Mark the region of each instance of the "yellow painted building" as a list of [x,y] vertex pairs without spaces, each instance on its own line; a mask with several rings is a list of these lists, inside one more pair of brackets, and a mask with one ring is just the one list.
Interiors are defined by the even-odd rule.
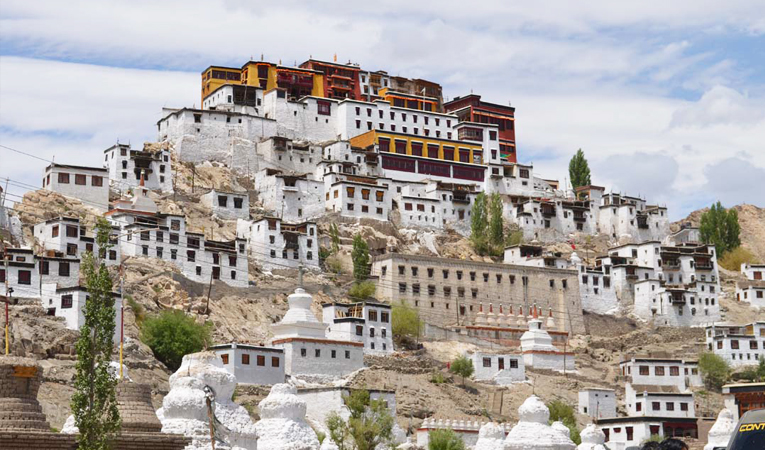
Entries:
[[383,88],[378,90],[378,95],[385,100],[394,106],[433,112],[439,111],[439,99],[431,97],[414,95],[397,91],[394,91],[388,88]]
[[202,80],[201,97],[200,108],[205,98],[221,86],[227,84],[241,84],[242,76],[242,69],[219,66],[210,66],[201,73]]
[[351,146],[365,149],[377,144],[380,153],[387,152],[394,154],[400,154],[455,162],[485,165],[485,161],[482,146],[464,141],[458,141],[428,137],[428,136],[399,133],[381,130],[372,130],[350,139]]

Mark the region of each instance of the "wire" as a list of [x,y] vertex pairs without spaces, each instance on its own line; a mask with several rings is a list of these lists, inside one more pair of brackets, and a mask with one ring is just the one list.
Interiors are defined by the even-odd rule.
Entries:
[[28,153],[19,150],[0,144],[0,147],[17,153],[41,160],[46,162],[53,163],[53,161]]

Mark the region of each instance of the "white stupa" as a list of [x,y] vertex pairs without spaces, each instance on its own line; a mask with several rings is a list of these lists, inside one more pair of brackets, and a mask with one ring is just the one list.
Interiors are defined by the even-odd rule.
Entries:
[[[260,437],[259,444],[260,449],[277,450],[320,450],[320,445],[316,434],[305,419],[306,413],[306,403],[298,397],[296,388],[287,384],[277,384],[272,387],[268,396],[258,404],[261,418],[255,426]],[[321,448],[332,448],[328,442],[326,447],[322,446]]]
[[487,323],[487,319],[485,314],[483,310],[483,304],[479,302],[479,310],[475,318],[475,324],[478,325],[486,325]]
[[538,311],[535,306],[532,311],[532,318],[528,323],[528,330],[520,338],[524,362],[527,367],[532,367],[541,369],[562,370],[574,370],[575,366],[575,360],[574,355],[569,352],[565,354],[559,349],[553,345],[551,336],[542,326],[542,321],[538,316]]
[[208,401],[211,401],[215,425],[216,449],[247,450],[256,450],[258,435],[246,409],[231,400],[236,384],[236,377],[225,369],[220,358],[214,352],[200,352],[184,356],[181,367],[169,378],[170,390],[163,400],[163,406],[156,413],[162,424],[162,432],[179,434],[192,438],[192,442],[185,449],[190,450],[204,450],[211,449],[210,434],[210,421],[208,411]]
[[588,424],[580,433],[581,443],[577,448],[577,450],[607,450],[604,444],[605,442],[605,434],[593,424]]
[[326,329],[329,325],[319,321],[310,309],[313,299],[304,289],[299,287],[288,298],[289,309],[280,322],[271,326],[274,336],[273,340],[289,338],[303,338],[326,339]]
[[488,312],[486,316],[487,324],[490,326],[496,326],[497,324],[497,319],[495,314],[493,310],[493,304],[489,302],[489,308]]
[[517,317],[517,325],[521,327],[525,326],[527,322],[525,317],[523,313],[523,306],[519,306],[519,311]]
[[560,431],[556,430],[547,424],[549,419],[549,411],[545,404],[536,396],[528,397],[518,409],[520,420],[510,431],[504,441],[504,450],[576,450],[576,445]]
[[506,327],[508,324],[507,316],[505,315],[503,305],[499,303],[499,311],[497,315],[497,326],[500,327]]
[[711,428],[708,434],[708,443],[705,445],[704,450],[711,450],[716,447],[726,447],[736,428],[736,422],[733,413],[727,408],[723,408],[718,415],[717,419]]
[[556,421],[551,424],[552,428],[557,431],[563,434],[565,437],[570,438],[570,429],[564,425],[562,421]]
[[555,321],[553,317],[552,308],[549,308],[549,313],[546,324],[546,329],[549,330],[554,330],[556,329],[556,325]]
[[479,431],[478,439],[474,448],[474,450],[502,450],[504,446],[505,433],[503,428],[499,424],[492,422],[488,422],[481,427]]

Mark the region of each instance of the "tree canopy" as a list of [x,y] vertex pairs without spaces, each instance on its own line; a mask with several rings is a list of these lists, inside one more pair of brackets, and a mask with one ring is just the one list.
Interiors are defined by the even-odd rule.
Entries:
[[451,429],[437,429],[429,432],[428,439],[428,450],[465,450],[465,445],[463,440]]
[[144,320],[141,331],[141,340],[151,348],[156,358],[172,370],[177,370],[180,366],[184,355],[201,351],[210,340],[211,324],[198,324],[194,319],[181,311],[173,310],[166,310],[157,315]]
[[715,245],[719,257],[740,246],[740,228],[737,211],[731,208],[726,210],[719,201],[712,205],[709,210],[703,213],[701,217],[699,229],[700,235],[702,242]]
[[358,282],[362,282],[366,280],[368,276],[370,259],[369,252],[369,248],[367,243],[360,234],[355,234],[353,241],[353,247],[351,255],[353,264],[353,273],[354,279]]
[[383,399],[372,400],[367,390],[357,390],[347,396],[343,396],[344,401],[350,412],[350,417],[346,423],[334,410],[328,416],[326,422],[330,438],[340,450],[374,450],[380,445],[390,444],[393,439],[393,430],[394,420]]
[[464,386],[465,382],[465,378],[470,377],[474,372],[474,367],[472,361],[465,356],[461,356],[452,361],[449,371],[461,377],[463,386]]
[[713,353],[708,352],[706,353],[702,353],[699,358],[699,369],[704,379],[705,384],[711,389],[719,391],[728,380],[731,373],[731,369],[728,363],[721,357]]
[[487,232],[488,224],[487,197],[482,191],[481,193],[477,195],[471,210],[471,239],[474,249],[480,254],[485,254],[488,246]]
[[569,174],[572,186],[575,190],[578,187],[590,185],[591,184],[590,169],[581,147],[571,159],[569,165]]

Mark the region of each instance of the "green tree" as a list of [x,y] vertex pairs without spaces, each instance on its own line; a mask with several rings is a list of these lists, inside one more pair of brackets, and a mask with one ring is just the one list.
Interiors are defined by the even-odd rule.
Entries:
[[165,310],[158,315],[145,319],[141,331],[141,341],[151,348],[156,358],[172,370],[177,370],[180,366],[184,355],[201,351],[210,340],[211,324],[198,324],[194,319],[181,311],[173,310]]
[[361,282],[355,282],[348,291],[348,295],[353,298],[363,300],[369,298],[374,298],[376,290],[376,286],[374,282],[368,281]]
[[556,421],[560,421],[570,430],[570,437],[574,443],[578,445],[581,443],[581,439],[575,416],[573,407],[560,400],[553,400],[547,404],[550,414],[549,423],[551,424]]
[[465,356],[461,356],[452,361],[450,368],[450,372],[461,377],[463,388],[465,385],[465,378],[470,377],[474,372],[474,367],[472,361]]
[[419,338],[422,327],[422,322],[416,309],[401,302],[392,306],[392,330],[393,336],[399,344]]
[[740,228],[737,211],[733,208],[726,210],[719,201],[712,205],[709,210],[703,213],[701,217],[699,229],[700,235],[702,242],[715,245],[719,257],[724,256],[727,252],[740,246]]
[[370,264],[369,248],[367,243],[360,234],[355,234],[353,241],[353,247],[351,256],[353,264],[353,276],[357,282],[361,282],[367,279],[369,272],[369,262]]
[[437,429],[429,432],[428,437],[428,450],[465,450],[465,445],[461,438],[451,429]]
[[330,226],[330,230],[331,250],[332,254],[337,254],[339,251],[340,240],[339,235],[339,231],[337,226],[334,222]]
[[581,148],[580,148],[572,158],[569,164],[569,174],[572,186],[575,189],[581,186],[586,186],[591,184],[590,170],[587,161]]
[[489,236],[489,240],[493,255],[498,256],[502,254],[504,249],[504,239],[503,203],[501,196],[497,193],[490,195],[489,204],[490,219],[488,226]]
[[[110,449],[114,438],[122,425],[116,401],[116,376],[111,372],[109,367],[113,350],[113,339],[115,328],[115,302],[112,292],[112,280],[103,261],[91,252],[84,254],[81,268],[84,274],[88,296],[83,310],[84,322],[80,329],[80,335],[76,344],[77,360],[75,367],[74,392],[71,399],[71,407],[76,425],[79,429],[78,448],[85,450],[103,450]],[[99,218],[95,228],[96,232],[96,245],[102,255],[106,254],[111,246],[109,239],[111,228],[104,218]]]
[[471,239],[474,248],[478,253],[482,255],[486,253],[488,244],[487,235],[488,222],[487,199],[486,195],[482,192],[475,199],[471,212]]
[[719,391],[724,384],[728,381],[731,373],[731,369],[728,363],[721,357],[713,353],[705,352],[700,355],[698,365],[705,382],[708,387]]
[[330,437],[340,450],[374,450],[379,445],[391,445],[393,438],[393,431],[394,420],[383,399],[371,400],[368,390],[357,390],[347,396],[343,396],[344,401],[350,412],[350,416],[347,423],[335,412],[330,413],[326,421]]

